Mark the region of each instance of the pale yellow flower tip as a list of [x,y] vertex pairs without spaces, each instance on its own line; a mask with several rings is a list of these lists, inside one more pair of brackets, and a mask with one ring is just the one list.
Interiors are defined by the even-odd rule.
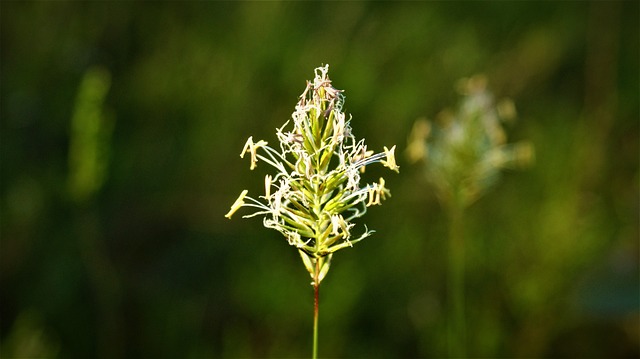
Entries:
[[238,198],[231,207],[230,211],[225,215],[225,217],[231,219],[231,216],[241,207],[245,204],[244,199],[248,192],[248,190],[243,190],[239,197]]
[[380,162],[384,165],[384,166],[398,173],[399,173],[399,167],[396,163],[395,156],[395,150],[396,146],[395,145],[390,149],[388,149],[385,145],[384,150],[384,151],[386,158],[386,159]]
[[272,176],[267,174],[265,177],[265,198],[268,200],[266,201],[270,201],[271,195],[271,188]]
[[244,146],[242,151],[240,155],[241,158],[244,158],[244,155],[251,147],[252,149],[253,145],[252,136],[250,136]]
[[265,146],[269,143],[265,142],[267,141],[261,140],[256,143],[253,142],[252,136],[250,136],[247,141],[240,155],[241,158],[243,158],[245,153],[249,152],[251,155],[251,164],[250,169],[252,170],[256,168],[257,158],[257,149]]
[[386,200],[386,196],[391,197],[390,190],[385,187],[385,182],[384,178],[380,177],[378,186],[380,195],[382,200]]

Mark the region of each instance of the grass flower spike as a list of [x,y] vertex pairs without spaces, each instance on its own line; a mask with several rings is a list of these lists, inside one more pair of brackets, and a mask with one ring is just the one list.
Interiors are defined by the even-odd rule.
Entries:
[[399,170],[395,158],[395,146],[390,148],[384,147],[384,152],[376,153],[368,149],[363,139],[357,140],[352,133],[350,118],[342,111],[345,99],[342,91],[333,87],[328,75],[329,65],[315,69],[315,77],[312,82],[308,82],[296,106],[291,119],[276,131],[279,147],[271,147],[263,140],[254,143],[253,137],[249,137],[240,155],[250,154],[250,170],[263,162],[274,168],[277,173],[265,176],[265,194],[254,198],[247,195],[248,191],[244,190],[226,215],[229,219],[240,207],[250,207],[255,211],[242,217],[263,216],[263,226],[279,231],[289,244],[298,249],[304,265],[311,277],[316,296],[314,323],[314,358],[317,353],[317,297],[319,284],[327,274],[332,254],[343,248],[349,247],[374,233],[365,226],[356,236],[353,220],[364,215],[370,205],[378,205],[391,194],[382,178],[376,183],[363,184],[361,176],[366,166],[379,163],[395,172]]

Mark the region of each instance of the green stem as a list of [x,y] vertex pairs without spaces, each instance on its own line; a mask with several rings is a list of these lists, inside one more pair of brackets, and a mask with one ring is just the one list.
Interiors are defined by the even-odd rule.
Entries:
[[464,288],[465,260],[465,248],[463,232],[463,204],[455,198],[451,204],[449,213],[450,221],[449,256],[449,281],[448,290],[450,306],[449,313],[449,337],[448,341],[449,349],[449,357],[454,358],[466,358],[466,332],[464,300],[465,298]]
[[319,283],[320,263],[320,259],[316,257],[315,263],[314,284],[313,282],[314,292],[314,313],[313,336],[313,349],[312,358],[315,359],[317,358],[318,344],[318,327],[319,305]]

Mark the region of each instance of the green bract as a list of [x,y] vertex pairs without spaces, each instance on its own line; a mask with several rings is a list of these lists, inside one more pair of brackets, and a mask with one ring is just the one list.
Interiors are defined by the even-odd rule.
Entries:
[[[365,227],[364,232],[353,238],[353,219],[364,215],[368,206],[379,204],[390,194],[382,177],[379,182],[362,185],[360,174],[367,165],[378,162],[397,172],[399,168],[394,158],[395,146],[376,154],[368,150],[364,140],[356,140],[352,133],[350,122],[343,111],[344,98],[343,91],[333,87],[328,76],[328,65],[315,69],[314,81],[308,83],[298,102],[290,120],[277,130],[279,148],[269,147],[267,141],[255,141],[250,136],[241,153],[241,157],[248,153],[251,158],[251,169],[255,168],[259,161],[266,162],[278,171],[273,175],[265,175],[265,194],[256,198],[247,196],[248,191],[244,190],[226,215],[229,219],[233,213],[241,207],[252,207],[258,210],[244,218],[262,215],[265,227],[275,229],[284,235],[289,244],[299,249],[305,265],[314,279],[320,281],[326,274],[331,253],[350,246],[368,236],[373,232]],[[314,265],[320,265],[319,279],[316,272]]]

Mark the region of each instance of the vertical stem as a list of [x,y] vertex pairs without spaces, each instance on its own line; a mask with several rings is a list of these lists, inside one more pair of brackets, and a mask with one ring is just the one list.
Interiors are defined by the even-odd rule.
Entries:
[[320,258],[315,258],[315,266],[314,281],[313,285],[314,289],[314,313],[313,336],[313,349],[312,358],[315,359],[317,358],[318,344],[318,327],[319,305],[319,284],[320,262]]
[[466,358],[466,342],[465,303],[464,283],[465,263],[465,248],[463,232],[463,205],[456,197],[450,205],[449,212],[450,221],[449,256],[449,262],[448,291],[450,307],[449,310],[449,331],[448,335],[449,357],[454,358]]

